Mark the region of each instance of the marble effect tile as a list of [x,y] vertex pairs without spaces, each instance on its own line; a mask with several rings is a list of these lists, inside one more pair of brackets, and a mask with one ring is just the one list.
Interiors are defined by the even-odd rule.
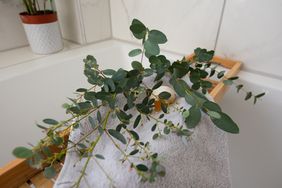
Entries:
[[80,3],[83,23],[85,34],[87,44],[88,43],[94,42],[110,38],[111,36],[111,26],[110,9],[109,0],[81,0]]
[[278,0],[271,0],[267,1],[257,0],[228,0],[226,6],[221,31],[219,37],[218,45],[216,50],[218,54],[231,58],[241,60],[244,64],[244,68],[245,70],[277,78],[282,79],[282,36],[281,38],[282,30],[282,26],[281,22],[282,14],[282,1]]
[[174,1],[152,0],[141,0],[137,1],[127,0],[111,0],[112,29],[114,38],[132,41],[136,41],[132,36],[129,30],[129,26],[133,18],[139,19],[151,28],[158,29],[166,33],[169,42],[162,48],[164,49],[184,54],[191,53],[194,48],[201,46],[209,49],[213,49],[215,41],[220,16],[223,3],[223,0],[214,1],[208,0],[178,0]]
[[1,14],[0,19],[0,51],[18,47],[23,46],[28,44],[22,24],[18,15],[23,9],[24,11],[22,4],[17,0],[0,0],[0,10]]

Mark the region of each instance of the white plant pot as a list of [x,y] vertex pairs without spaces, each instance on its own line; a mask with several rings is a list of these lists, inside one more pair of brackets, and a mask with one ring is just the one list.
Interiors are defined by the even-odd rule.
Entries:
[[33,52],[39,54],[49,54],[57,52],[63,49],[63,43],[59,26],[56,13],[52,13],[55,15],[33,15],[35,16],[27,15],[22,15],[21,13],[21,17],[26,34],[30,45]]

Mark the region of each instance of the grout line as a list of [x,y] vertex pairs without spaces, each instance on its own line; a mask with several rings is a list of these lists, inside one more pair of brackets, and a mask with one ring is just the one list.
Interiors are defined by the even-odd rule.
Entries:
[[79,23],[81,30],[82,44],[86,44],[87,43],[86,36],[85,26],[84,21],[83,14],[81,6],[81,2],[82,1],[78,0],[76,4],[79,21]]
[[226,6],[226,4],[227,0],[223,0],[223,4],[220,17],[219,22],[219,23],[218,27],[215,41],[214,48],[213,50],[216,51],[217,46],[219,38],[220,33],[223,20],[225,10]]
[[108,0],[109,4],[108,6],[109,10],[109,14],[110,18],[109,16],[110,20],[110,31],[111,35],[110,33],[110,39],[113,39],[114,38],[113,33],[113,28],[112,15],[112,11],[111,0]]

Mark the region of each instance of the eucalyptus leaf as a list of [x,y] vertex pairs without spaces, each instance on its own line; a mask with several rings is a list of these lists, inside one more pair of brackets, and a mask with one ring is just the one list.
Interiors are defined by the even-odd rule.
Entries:
[[208,111],[207,114],[211,117],[216,119],[220,119],[221,117],[220,113],[215,111]]
[[104,160],[105,158],[103,155],[99,154],[95,154],[95,156],[96,158]]
[[160,99],[169,99],[171,96],[172,95],[168,92],[164,91],[162,92],[158,95]]
[[134,122],[133,128],[135,129],[139,124],[141,119],[141,114],[139,114],[136,118]]
[[235,134],[239,133],[239,128],[235,122],[226,114],[222,112],[217,112],[219,113],[221,117],[219,119],[217,118],[211,117],[212,122],[219,128],[227,132]]
[[148,167],[146,165],[142,164],[138,164],[137,166],[136,164],[136,168],[140,171],[144,171],[144,172],[148,171]]
[[148,40],[146,40],[144,44],[144,48],[145,48],[147,54],[150,54],[150,56],[158,55],[160,53],[160,49],[158,45],[158,44],[152,42]]
[[140,49],[134,49],[130,51],[128,55],[131,57],[134,57],[141,54],[142,52],[142,50]]
[[25,147],[17,147],[12,151],[14,152],[12,152],[15,157],[20,158],[29,158],[33,156],[33,154],[32,150],[29,149]]
[[43,172],[44,176],[49,179],[50,179],[56,176],[56,171],[54,167],[52,166],[48,166],[50,167],[46,167]]
[[151,30],[150,32],[149,30],[148,40],[152,41],[153,42],[158,44],[162,44],[167,42],[167,38],[166,38],[165,34],[160,31],[156,30]]
[[126,144],[127,142],[124,136],[119,132],[113,129],[108,129],[109,134],[113,137],[121,142],[121,143]]
[[59,122],[53,119],[47,118],[49,119],[44,119],[43,122],[50,125],[57,125]]
[[185,121],[187,128],[195,128],[197,126],[201,119],[201,113],[200,109],[196,106],[192,106],[189,110],[189,115],[185,120]]

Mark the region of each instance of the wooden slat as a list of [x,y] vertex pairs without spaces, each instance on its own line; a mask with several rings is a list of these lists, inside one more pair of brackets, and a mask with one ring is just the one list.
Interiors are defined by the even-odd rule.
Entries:
[[[223,82],[220,82],[210,93],[211,96],[213,97],[214,101],[219,102],[221,100],[228,88]],[[228,78],[232,77],[237,75],[237,74],[240,70],[240,68],[242,64],[241,62],[236,62],[232,61],[233,65],[231,69],[226,73],[225,77]],[[226,65],[224,63],[228,62],[230,65],[230,62],[228,61],[220,61],[223,62],[222,66]]]
[[53,181],[48,179],[44,177],[43,172],[39,173],[30,179],[32,184],[35,185],[36,188],[52,188],[54,183]]
[[[226,58],[223,58],[216,56],[215,55],[211,61],[213,63],[214,63],[218,64],[226,68],[230,69],[225,75],[226,78],[229,78],[237,75],[237,74],[240,70],[242,63],[238,61],[231,60]],[[214,84],[216,82],[213,82],[213,87],[211,91],[209,92],[211,96],[215,100],[213,101],[218,102],[220,101],[227,90],[228,88],[229,87],[223,84],[225,83],[221,82],[225,79],[223,78],[215,87]],[[194,54],[193,54],[186,56],[186,59],[190,60],[193,58]],[[210,79],[209,81],[211,81]]]
[[25,183],[20,186],[18,187],[21,188],[31,188],[31,186],[27,183]]
[[[26,182],[31,178],[42,170],[38,169],[31,168],[27,163],[27,159],[15,159],[0,169],[0,187],[6,188],[17,188]],[[60,136],[64,137],[65,143],[67,143],[68,138],[70,131],[70,129],[68,129],[61,133],[60,132]],[[57,151],[58,153],[61,149],[55,146],[50,146],[50,148],[53,152]]]
[[40,172],[40,170],[31,168],[24,159],[18,159],[14,160],[2,168],[1,167],[0,174],[0,183],[1,187],[13,188],[17,188],[23,184],[32,177],[39,172]]

